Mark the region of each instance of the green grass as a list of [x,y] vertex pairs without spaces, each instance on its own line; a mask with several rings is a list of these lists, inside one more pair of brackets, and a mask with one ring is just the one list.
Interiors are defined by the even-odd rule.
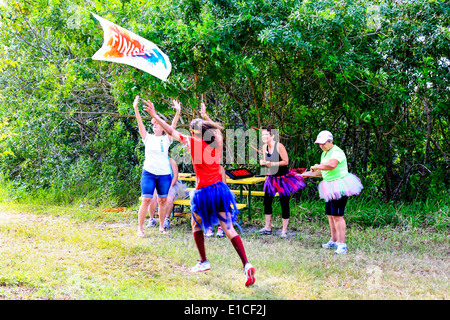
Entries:
[[[357,217],[370,214],[371,206],[349,202],[347,242],[350,252],[346,255],[336,256],[332,252],[320,248],[320,244],[329,239],[328,226],[323,216],[323,202],[294,203],[289,239],[282,239],[277,236],[260,236],[254,233],[262,224],[262,210],[260,204],[256,203],[253,221],[244,220],[242,237],[249,259],[257,270],[257,282],[252,288],[245,288],[241,262],[228,239],[206,239],[207,256],[212,265],[211,271],[199,274],[191,274],[188,269],[196,263],[198,253],[190,230],[188,217],[173,219],[173,227],[168,235],[160,235],[156,229],[146,229],[148,237],[139,239],[135,234],[137,223],[137,205],[127,208],[125,212],[113,213],[78,202],[67,205],[43,204],[42,198],[35,200],[31,198],[13,201],[3,191],[0,200],[0,299],[53,299],[98,300],[123,299],[226,300],[237,299],[242,300],[359,299],[448,299],[449,251],[448,227],[417,227],[409,217],[415,209],[405,205],[397,209],[371,202],[372,210],[389,209],[399,217],[396,226],[358,223]],[[274,228],[281,228],[280,217],[275,207]]]

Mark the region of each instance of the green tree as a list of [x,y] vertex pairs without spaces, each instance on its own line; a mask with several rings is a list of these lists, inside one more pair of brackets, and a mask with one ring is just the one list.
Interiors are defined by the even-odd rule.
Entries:
[[[168,102],[177,97],[183,104],[181,128],[197,115],[199,103],[205,100],[213,118],[222,122],[226,128],[248,128],[271,124],[279,128],[282,141],[287,147],[293,167],[308,167],[318,161],[320,154],[313,142],[318,132],[325,129],[332,131],[338,144],[348,155],[350,170],[362,178],[366,196],[389,200],[424,200],[428,197],[446,198],[449,190],[449,85],[450,5],[443,1],[356,1],[218,0],[210,1],[192,0],[114,1],[6,0],[1,9],[0,42],[0,165],[5,178],[31,190],[42,187],[83,192],[87,190],[126,202],[137,198],[143,150],[132,114],[132,101],[137,94],[156,102],[157,110],[169,118],[173,115]],[[103,31],[91,11],[154,42],[170,57],[173,67],[169,81],[164,82],[133,67],[89,59],[103,43]],[[310,197],[317,197],[312,187],[306,194]]]

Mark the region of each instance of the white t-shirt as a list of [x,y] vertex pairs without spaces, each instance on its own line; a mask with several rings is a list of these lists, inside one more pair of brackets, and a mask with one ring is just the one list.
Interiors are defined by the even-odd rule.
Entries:
[[155,136],[154,134],[147,133],[146,137],[144,141],[145,151],[145,159],[143,168],[148,172],[157,175],[163,175],[172,174],[172,171],[168,154],[169,148],[172,143],[168,135]]

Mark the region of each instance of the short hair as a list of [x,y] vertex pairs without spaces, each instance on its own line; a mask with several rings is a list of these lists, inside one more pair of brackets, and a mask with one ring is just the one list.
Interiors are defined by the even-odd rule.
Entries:
[[275,130],[273,126],[271,125],[265,125],[267,126],[263,126],[261,129],[261,130],[265,130],[268,131],[271,136],[275,135],[273,134],[275,133],[271,132]]

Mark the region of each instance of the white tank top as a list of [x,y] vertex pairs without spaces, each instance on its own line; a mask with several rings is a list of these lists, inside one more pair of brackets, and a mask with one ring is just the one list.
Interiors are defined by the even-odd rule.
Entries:
[[145,159],[143,168],[148,172],[157,175],[163,175],[172,174],[172,170],[170,164],[168,153],[171,143],[170,139],[168,135],[155,136],[154,134],[147,133],[145,140],[143,141],[145,146]]

